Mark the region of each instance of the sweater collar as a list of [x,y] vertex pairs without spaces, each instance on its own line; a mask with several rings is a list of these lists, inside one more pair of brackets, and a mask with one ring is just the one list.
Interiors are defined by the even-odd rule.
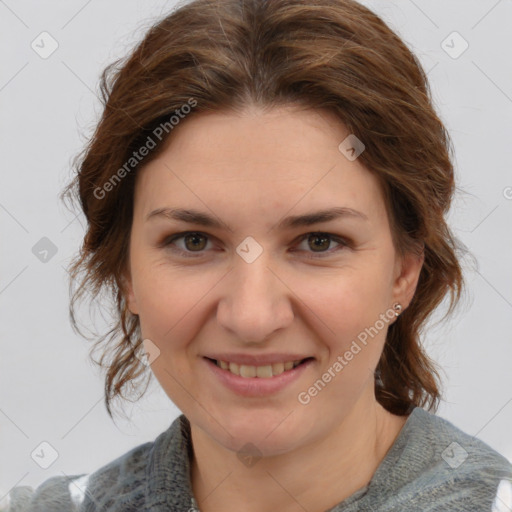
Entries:
[[[171,510],[188,511],[192,512],[199,510],[192,491],[191,482],[190,465],[193,455],[190,426],[188,419],[183,414],[174,420],[169,429],[158,436],[151,449],[147,466],[145,490],[146,498],[146,506],[153,512],[162,512]],[[338,506],[347,505],[359,499],[369,492],[382,492],[377,482],[388,479],[393,472],[393,468],[407,447],[407,441],[410,432],[418,422],[425,422],[431,415],[419,407],[415,407],[374,475],[370,484],[359,490]]]
[[197,510],[197,505],[194,499],[191,486],[190,465],[192,458],[192,447],[190,431],[190,423],[183,414],[174,420],[169,429],[161,434],[155,441],[150,453],[146,473],[146,506],[154,512],[174,510],[184,511]]

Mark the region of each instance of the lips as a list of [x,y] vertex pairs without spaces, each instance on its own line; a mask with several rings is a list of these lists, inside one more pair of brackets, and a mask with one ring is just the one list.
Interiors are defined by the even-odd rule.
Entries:
[[[242,373],[249,376],[243,376],[239,374],[232,373],[231,368],[223,369],[220,365],[220,361],[209,357],[202,357],[205,367],[206,373],[213,376],[214,380],[211,385],[215,386],[214,381],[218,382],[223,386],[239,396],[257,398],[269,397],[283,391],[299,379],[315,362],[315,358],[309,357],[298,360],[299,364],[295,366],[288,370],[284,370],[284,364],[282,361],[271,364],[272,375],[268,377],[269,373],[268,368],[261,370],[262,367],[267,367],[271,365],[238,365],[238,369],[242,368]],[[273,374],[273,364],[283,364],[283,372],[276,375]],[[262,376],[257,375],[258,370],[267,373]],[[254,371],[250,367],[254,366],[256,370],[256,376],[252,376]],[[244,366],[249,367],[244,370]],[[238,363],[229,363],[234,365]]]
[[298,359],[293,361],[279,362],[271,364],[250,365],[244,364],[240,364],[230,361],[206,358],[215,363],[218,367],[228,371],[233,374],[245,378],[271,378],[277,376],[298,366],[302,363],[311,358]]

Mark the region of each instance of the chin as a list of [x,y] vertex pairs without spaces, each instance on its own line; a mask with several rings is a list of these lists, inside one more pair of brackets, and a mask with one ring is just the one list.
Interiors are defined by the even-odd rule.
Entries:
[[250,456],[258,458],[263,457],[269,457],[281,455],[292,451],[297,448],[297,441],[292,435],[273,435],[266,437],[261,435],[261,431],[255,428],[255,432],[248,432],[240,433],[240,435],[234,434],[232,438],[224,435],[222,439],[216,440],[227,449],[235,453],[240,457]]
[[253,456],[273,456],[291,451],[300,443],[311,429],[311,425],[297,414],[298,411],[266,410],[255,408],[242,411],[233,411],[232,415],[225,411],[222,417],[221,426],[217,422],[212,423],[208,422],[207,433],[221,445],[234,452],[249,452],[254,451]]

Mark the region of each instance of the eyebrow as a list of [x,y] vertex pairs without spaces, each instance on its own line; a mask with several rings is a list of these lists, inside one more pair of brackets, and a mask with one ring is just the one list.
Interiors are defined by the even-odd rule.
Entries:
[[[336,207],[328,209],[312,212],[300,215],[287,217],[278,223],[277,227],[280,229],[293,228],[313,225],[318,223],[327,222],[345,217],[369,221],[368,217],[362,212],[346,207]],[[208,214],[194,209],[174,208],[159,208],[147,214],[146,221],[156,218],[163,217],[172,220],[180,221],[193,224],[198,224],[207,227],[222,229],[223,227],[233,232],[232,228],[216,218]]]

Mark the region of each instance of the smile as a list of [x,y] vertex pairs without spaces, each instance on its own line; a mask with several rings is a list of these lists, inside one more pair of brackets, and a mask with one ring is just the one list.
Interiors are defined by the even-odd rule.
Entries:
[[[208,370],[207,374],[213,376],[215,382],[220,383],[223,387],[240,396],[258,398],[268,397],[283,391],[294,382],[315,363],[315,357],[309,357],[283,362],[274,362],[263,365],[251,365],[231,362],[203,356],[203,360]],[[238,356],[239,360],[244,358]]]
[[270,365],[255,366],[251,365],[238,365],[240,364],[224,361],[212,360],[216,365],[224,370],[226,370],[235,375],[245,378],[252,378],[256,377],[263,378],[270,378],[282,374],[283,372],[291,370],[307,360],[306,359],[300,360],[275,363]]

